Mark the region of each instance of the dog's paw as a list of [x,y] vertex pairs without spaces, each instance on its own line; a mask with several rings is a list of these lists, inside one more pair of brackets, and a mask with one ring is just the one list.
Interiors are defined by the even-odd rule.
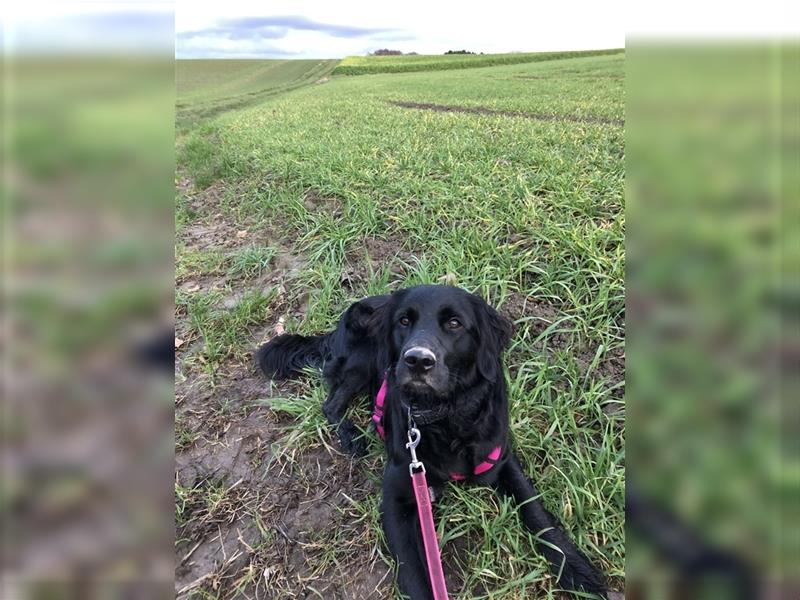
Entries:
[[356,457],[364,457],[367,453],[367,444],[365,438],[352,422],[348,420],[343,420],[338,427],[338,434],[341,446],[344,452]]
[[604,599],[608,598],[606,584],[602,575],[582,557],[566,566],[561,581],[566,583],[568,588],[577,591],[581,591],[593,594],[597,597]]
[[355,457],[364,457],[367,453],[367,445],[365,440],[362,436],[358,438],[342,439],[341,442],[343,450]]

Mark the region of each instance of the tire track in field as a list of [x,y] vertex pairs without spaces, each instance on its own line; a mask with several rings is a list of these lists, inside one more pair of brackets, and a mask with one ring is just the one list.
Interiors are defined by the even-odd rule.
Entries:
[[388,101],[388,104],[401,108],[433,111],[496,116],[505,116],[552,122],[568,122],[624,126],[625,120],[589,115],[585,116],[571,115],[560,115],[537,113],[522,111],[514,111],[500,110],[483,107],[469,107],[416,102],[394,101]]

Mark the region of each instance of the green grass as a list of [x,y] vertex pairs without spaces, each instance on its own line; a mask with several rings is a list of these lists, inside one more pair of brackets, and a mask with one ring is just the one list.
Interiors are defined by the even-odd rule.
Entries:
[[224,275],[230,278],[241,279],[251,279],[261,276],[269,266],[276,253],[276,249],[270,247],[256,246],[247,246],[227,253],[217,250],[209,250],[203,251],[179,249],[176,256],[176,280],[182,281],[194,276]]
[[261,102],[268,98],[320,80],[329,75],[339,61],[333,60],[220,60],[185,59],[177,60],[175,69],[177,122],[179,130],[185,130],[195,125],[197,121],[207,119],[223,112]]
[[247,350],[241,346],[242,340],[246,338],[250,328],[260,324],[268,317],[270,305],[276,293],[273,289],[265,291],[258,289],[247,292],[239,298],[234,297],[233,308],[225,308],[223,301],[223,291],[202,291],[195,293],[176,293],[176,307],[180,316],[185,316],[186,320],[180,333],[187,342],[198,340],[199,350],[187,359],[188,365],[197,364],[213,378],[224,360],[242,356]]
[[474,68],[534,62],[622,53],[622,49],[603,50],[525,53],[461,55],[409,55],[387,56],[350,56],[343,59],[333,70],[333,75],[357,75],[381,73],[392,73]]
[[[283,233],[275,256],[301,256],[303,265],[285,278],[285,306],[305,305],[303,313],[241,308],[228,315],[219,310],[220,294],[181,296],[179,321],[205,343],[188,354],[219,366],[241,357],[247,336],[236,338],[256,323],[271,327],[283,313],[287,330],[316,334],[332,327],[349,302],[357,298],[420,283],[453,283],[478,293],[514,318],[517,330],[506,359],[514,442],[547,507],[558,516],[575,539],[620,589],[624,562],[624,415],[622,370],[609,368],[624,356],[624,182],[623,87],[624,55],[618,53],[475,69],[332,78],[326,85],[303,87],[244,110],[235,110],[188,132],[180,153],[181,165],[200,187],[220,181],[236,190],[235,202],[209,209],[209,215],[193,214],[179,198],[182,230],[219,210],[223,218],[256,222]],[[485,491],[451,485],[436,510],[447,566],[464,584],[452,597],[517,598],[532,594],[553,598],[556,589],[513,509]],[[277,456],[292,463],[320,444],[337,445],[319,407],[325,392],[320,378],[311,378],[300,391],[265,403],[288,423],[276,447]],[[246,268],[234,274],[219,254],[195,255],[178,245],[178,268],[214,274],[247,289]],[[370,525],[363,552],[385,557],[375,496],[354,501],[351,512]],[[394,100],[528,113],[531,117],[409,110],[389,104]],[[308,557],[319,571],[346,559],[339,548],[322,545],[325,551]],[[375,464],[378,478],[383,449],[369,430],[371,453],[364,465]],[[357,423],[368,424],[366,410],[353,408]],[[574,117],[601,117],[613,122],[580,122]],[[246,263],[257,269],[265,262],[249,259]]]

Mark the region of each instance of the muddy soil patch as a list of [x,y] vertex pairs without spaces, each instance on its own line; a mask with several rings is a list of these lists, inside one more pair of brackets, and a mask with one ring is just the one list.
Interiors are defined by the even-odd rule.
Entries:
[[414,254],[404,249],[403,243],[400,238],[381,238],[369,237],[364,240],[364,246],[369,257],[375,264],[384,264],[398,258],[406,261],[410,259]]
[[510,111],[493,109],[485,107],[466,107],[462,106],[427,103],[396,101],[389,101],[388,104],[401,108],[433,111],[437,112],[516,117],[549,122],[567,122],[624,126],[624,120],[590,115],[558,115],[520,111]]
[[[376,502],[379,491],[370,471],[381,471],[375,460],[354,460],[339,453],[332,432],[320,432],[320,440],[297,447],[290,437],[295,418],[270,408],[271,399],[296,397],[308,392],[306,381],[270,383],[254,367],[251,350],[280,332],[286,319],[303,319],[309,295],[288,293],[291,281],[307,267],[304,258],[293,251],[290,234],[272,219],[271,227],[251,217],[239,218],[229,204],[234,190],[226,189],[223,181],[197,192],[187,178],[181,178],[177,184],[187,201],[190,216],[178,232],[179,251],[210,259],[191,262],[175,287],[190,301],[196,294],[215,294],[210,310],[222,314],[235,309],[247,294],[260,290],[274,293],[261,322],[242,331],[240,350],[225,358],[209,372],[208,365],[198,358],[204,340],[192,334],[190,315],[185,307],[176,311],[176,330],[184,339],[176,354],[176,504],[175,591],[178,598],[206,597],[303,598],[313,589],[326,598],[385,598],[391,596],[392,573],[376,553],[378,534],[373,522],[365,516],[363,506]],[[233,276],[227,260],[249,246],[268,245],[276,251],[263,271],[255,276]],[[307,211],[342,214],[342,202],[309,189],[304,198]],[[390,251],[379,242],[369,242],[377,263]],[[353,259],[357,269],[364,263],[364,256]]]
[[254,368],[225,364],[217,385],[190,377],[176,385],[179,420],[198,435],[177,449],[175,463],[177,517],[176,574],[175,594],[181,599],[208,592],[218,598],[251,597],[271,599],[301,597],[312,587],[328,598],[388,598],[392,580],[390,568],[375,556],[376,530],[356,505],[377,497],[379,491],[371,472],[381,472],[376,459],[353,459],[340,453],[330,434],[324,442],[298,448],[291,440],[288,428],[295,418],[270,410],[270,398],[301,395],[303,382],[268,383]]
[[254,191],[246,185],[235,186],[223,180],[216,181],[206,188],[198,189],[194,186],[191,179],[184,174],[180,174],[176,181],[176,189],[185,202],[185,206],[190,216],[190,221],[178,229],[177,240],[188,250],[214,250],[238,249],[248,246],[276,246],[282,243],[287,245],[293,242],[282,219],[272,217],[269,223],[265,223],[263,218],[251,216],[237,216],[237,207]]
[[[187,515],[179,520],[178,532],[176,592],[186,598],[193,589],[219,592],[221,597],[237,597],[237,586],[258,598],[307,597],[303,594],[312,587],[327,598],[388,598],[392,577],[388,566],[372,554],[376,539],[371,524],[360,516],[356,504],[379,492],[367,473],[380,468],[374,461],[354,461],[329,448],[318,446],[299,455],[284,454],[279,436],[269,447],[271,457],[258,467],[250,460],[250,466],[241,470],[232,465],[224,479],[214,479],[210,472],[204,480],[194,473],[199,461],[189,457],[179,462],[177,478],[182,486],[193,484],[199,492]],[[248,448],[251,456],[256,445],[251,439],[241,449]],[[232,439],[236,439],[240,432],[232,432]],[[201,458],[203,464],[209,463],[209,458]]]
[[402,240],[398,237],[390,236],[386,238],[367,237],[358,245],[358,250],[349,252],[347,256],[347,265],[341,275],[341,285],[350,290],[356,290],[365,287],[370,276],[370,271],[374,274],[385,268],[389,269],[399,281],[406,272],[406,265],[412,258],[414,254],[404,248]]
[[335,216],[339,216],[343,213],[342,201],[337,198],[327,196],[318,190],[314,189],[309,189],[305,192],[304,199],[304,205],[307,210],[311,212],[325,212]]
[[[593,81],[624,80],[624,76],[612,75],[577,75],[572,78],[575,79]],[[554,81],[556,78],[552,75],[546,76],[524,75],[514,76],[513,79],[532,80],[543,80]]]
[[275,229],[266,226],[262,223],[250,219],[240,222],[235,221],[221,212],[213,212],[205,219],[199,220],[188,225],[181,231],[180,240],[187,250],[235,250],[250,246],[273,246],[279,243],[280,235]]

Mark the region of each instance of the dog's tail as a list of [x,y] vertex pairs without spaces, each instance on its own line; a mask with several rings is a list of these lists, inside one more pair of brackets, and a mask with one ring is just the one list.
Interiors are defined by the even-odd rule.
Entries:
[[291,334],[282,334],[260,347],[256,353],[256,361],[263,372],[272,379],[287,379],[300,373],[303,368],[308,367],[321,368],[323,360],[325,347],[328,335],[306,336]]

